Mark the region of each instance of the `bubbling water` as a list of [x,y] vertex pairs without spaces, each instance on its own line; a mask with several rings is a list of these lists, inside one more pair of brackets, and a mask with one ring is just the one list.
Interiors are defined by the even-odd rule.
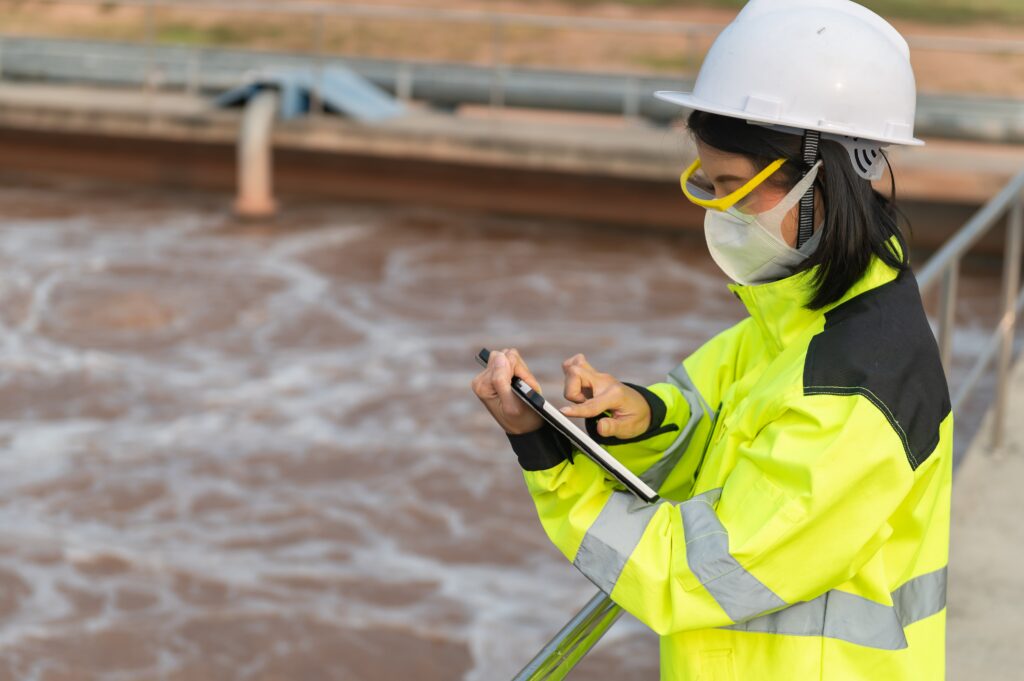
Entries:
[[[746,314],[697,240],[532,220],[445,213],[419,208],[325,203],[291,207],[273,224],[238,224],[225,216],[220,197],[117,192],[103,187],[12,183],[1,189],[0,290],[0,521],[6,529],[0,539],[0,679],[495,679],[511,677],[595,590],[544,538],[507,442],[469,390],[477,348],[518,346],[550,393],[558,394],[561,360],[583,351],[595,366],[635,382],[654,382],[697,345]],[[657,676],[657,639],[634,620],[623,620],[583,664],[586,679]]]

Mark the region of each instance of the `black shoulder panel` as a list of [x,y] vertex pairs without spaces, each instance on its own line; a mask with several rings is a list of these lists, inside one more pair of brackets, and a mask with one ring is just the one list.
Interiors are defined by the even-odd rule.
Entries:
[[878,407],[902,439],[909,463],[914,470],[929,457],[939,441],[939,425],[951,411],[949,394],[936,343],[924,312],[916,281],[910,273],[901,273],[895,280],[859,295],[826,313],[825,329],[811,340],[804,368],[804,394],[861,394]]

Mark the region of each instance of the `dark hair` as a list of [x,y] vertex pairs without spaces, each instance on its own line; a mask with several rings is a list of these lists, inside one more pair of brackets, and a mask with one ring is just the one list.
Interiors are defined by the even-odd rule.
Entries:
[[[891,185],[891,199],[883,196],[855,172],[846,149],[836,141],[822,140],[819,153],[823,163],[814,184],[823,199],[825,216],[818,247],[801,266],[801,270],[819,267],[813,278],[814,293],[806,304],[809,309],[819,309],[840,299],[865,272],[874,255],[892,268],[902,271],[909,268],[907,245],[898,223],[905,218],[895,205],[895,180]],[[688,127],[696,139],[719,150],[748,157],[759,171],[778,158],[786,158],[787,162],[770,178],[770,182],[792,188],[809,168],[802,160],[802,137],[747,123],[741,119],[695,111],[688,117]],[[888,242],[895,236],[900,248],[896,252]]]

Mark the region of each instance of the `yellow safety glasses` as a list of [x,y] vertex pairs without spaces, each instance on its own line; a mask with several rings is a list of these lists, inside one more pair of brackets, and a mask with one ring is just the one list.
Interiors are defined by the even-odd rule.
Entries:
[[692,203],[705,208],[731,212],[734,207],[745,198],[785,163],[786,159],[782,158],[775,161],[770,164],[740,188],[724,197],[716,198],[713,186],[706,177],[696,175],[701,166],[701,161],[698,157],[681,175],[680,182],[684,194]]

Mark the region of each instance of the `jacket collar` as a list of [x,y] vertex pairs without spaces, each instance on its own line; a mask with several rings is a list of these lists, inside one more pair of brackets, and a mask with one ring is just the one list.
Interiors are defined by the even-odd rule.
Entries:
[[817,324],[827,312],[862,293],[894,280],[899,272],[873,256],[865,273],[838,301],[818,310],[811,310],[805,307],[813,289],[813,280],[818,267],[802,271],[783,279],[759,285],[730,284],[729,288],[740,298],[763,335],[766,342],[775,354],[794,342],[812,326]]

